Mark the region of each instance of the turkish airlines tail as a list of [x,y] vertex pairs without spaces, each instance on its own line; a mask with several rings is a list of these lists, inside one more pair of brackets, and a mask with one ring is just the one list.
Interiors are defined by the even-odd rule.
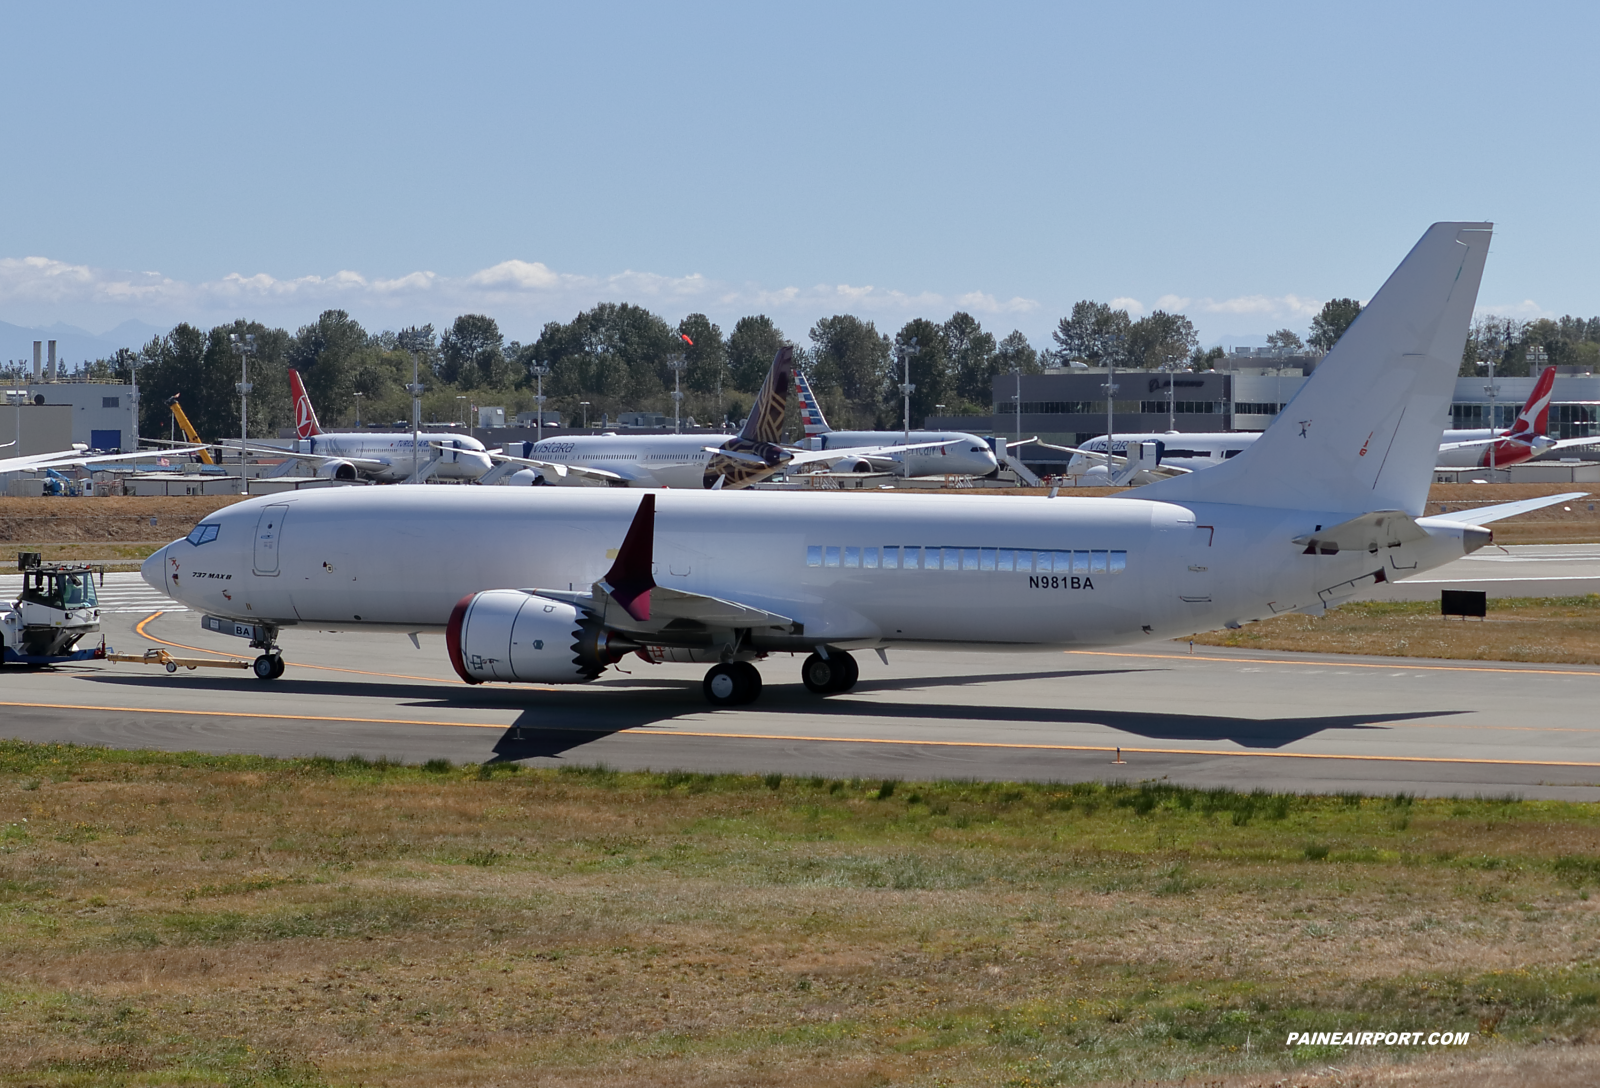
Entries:
[[297,370],[290,368],[288,372],[293,400],[295,425],[298,438],[303,439],[322,434],[312,403]]
[[1355,514],[1398,509],[1419,517],[1423,512],[1482,275],[1492,229],[1490,223],[1438,223],[1430,227],[1259,440],[1235,458],[1208,470],[1153,483],[1124,494],[1141,499],[1208,502]]
[[820,407],[803,372],[797,371],[795,375],[795,383],[800,397],[804,424],[804,433],[807,438],[815,437],[828,433],[831,429],[827,423]]
[[1504,436],[1510,438],[1541,436],[1547,434],[1549,409],[1556,370],[1553,365],[1544,370],[1514,424]]

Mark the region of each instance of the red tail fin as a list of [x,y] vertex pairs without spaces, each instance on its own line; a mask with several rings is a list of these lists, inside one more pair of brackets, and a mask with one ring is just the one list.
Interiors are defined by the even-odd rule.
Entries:
[[302,439],[322,434],[322,432],[308,394],[297,371],[291,367],[288,372],[294,406],[294,416],[297,436]]
[[1508,433],[1515,435],[1521,434],[1546,435],[1548,427],[1548,416],[1556,368],[1552,366],[1545,369],[1538,380],[1528,400]]

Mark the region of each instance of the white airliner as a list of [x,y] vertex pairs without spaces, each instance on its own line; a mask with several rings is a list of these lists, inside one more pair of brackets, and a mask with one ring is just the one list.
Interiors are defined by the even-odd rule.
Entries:
[[[1218,465],[1242,452],[1260,437],[1261,432],[1153,432],[1115,435],[1112,446],[1113,466],[1109,477],[1105,466],[1106,436],[1101,434],[1078,447],[1044,446],[1074,453],[1066,471],[1084,479],[1087,485],[1122,482],[1132,466],[1124,460],[1130,444],[1154,445],[1155,476],[1189,472]],[[1437,467],[1458,468],[1490,467],[1489,445],[1495,447],[1493,465],[1501,468],[1522,462],[1547,451],[1600,444],[1600,437],[1558,440],[1548,437],[1548,415],[1556,369],[1550,366],[1544,370],[1511,428],[1444,430],[1435,460]],[[1294,400],[1282,410],[1285,415],[1293,410]],[[1136,482],[1148,482],[1148,478],[1134,478]]]
[[39,454],[17,456],[0,459],[0,473],[37,471],[52,468],[76,467],[107,463],[122,463],[153,458],[164,458],[180,457],[197,452],[206,447],[198,445],[187,445],[168,449],[146,450],[135,453],[86,454],[87,447],[79,446],[72,449]]
[[807,448],[813,450],[846,451],[880,447],[885,453],[858,452],[836,464],[835,469],[856,472],[888,472],[908,476],[957,475],[987,476],[999,471],[995,453],[984,440],[966,432],[909,431],[835,431],[830,428],[804,374],[796,373],[796,384],[801,400]]
[[296,369],[288,371],[294,404],[297,439],[288,450],[265,445],[251,447],[258,453],[288,453],[284,471],[291,469],[296,461],[311,462],[318,477],[349,481],[367,478],[379,483],[420,482],[430,479],[477,480],[494,466],[482,442],[472,436],[423,434],[414,441],[411,432],[376,432],[326,433],[320,427],[312,402]]
[[1486,523],[1573,496],[1555,496],[1436,516],[1422,514],[1490,238],[1489,223],[1439,223],[1426,232],[1302,389],[1295,406],[1246,451],[1220,466],[1105,498],[669,490],[638,496],[613,488],[387,488],[311,491],[248,500],[203,518],[190,535],[157,551],[142,567],[145,580],[205,615],[208,628],[244,634],[261,650],[256,675],[268,680],[283,671],[276,638],[293,625],[352,630],[444,628],[450,661],[465,681],[582,682],[633,652],[648,660],[705,661],[704,695],[716,706],[747,702],[760,692],[759,660],[778,651],[806,653],[800,679],[815,693],[847,691],[857,678],[851,650],[931,647],[991,650],[1143,644],[1296,611],[1316,614],[1379,583],[1439,566],[1488,544]]
[[740,433],[730,438],[712,435],[569,435],[516,444],[492,456],[507,465],[525,468],[504,481],[511,484],[609,484],[615,486],[665,488],[742,489],[780,472],[811,464],[832,465],[844,460],[887,456],[889,447],[880,446],[824,451],[798,451],[781,446],[783,423],[793,379],[793,347],[784,345],[778,352]]

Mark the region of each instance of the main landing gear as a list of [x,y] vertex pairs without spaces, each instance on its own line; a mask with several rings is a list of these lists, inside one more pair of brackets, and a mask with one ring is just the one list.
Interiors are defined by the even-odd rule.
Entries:
[[813,693],[826,695],[848,691],[857,683],[860,667],[849,653],[839,650],[830,650],[825,658],[819,653],[812,653],[803,663],[801,672],[803,683]]
[[[749,662],[735,661],[715,665],[707,673],[703,681],[703,690],[706,700],[714,706],[729,707],[747,704],[756,700],[762,690],[762,679],[757,669]],[[819,695],[842,693],[854,687],[860,674],[858,664],[849,653],[839,650],[829,650],[825,658],[820,652],[809,655],[802,665],[801,678],[808,690]]]
[[762,681],[759,671],[750,662],[736,661],[716,665],[708,671],[703,681],[703,692],[708,702],[715,706],[735,706],[752,702],[759,696],[762,686]]

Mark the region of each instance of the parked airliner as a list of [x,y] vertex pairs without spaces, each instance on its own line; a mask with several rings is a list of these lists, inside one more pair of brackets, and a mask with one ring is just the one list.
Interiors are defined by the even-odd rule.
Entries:
[[251,447],[258,453],[287,453],[289,459],[284,464],[291,467],[296,460],[313,463],[315,475],[345,481],[368,479],[378,483],[421,482],[430,479],[471,481],[483,476],[494,466],[482,442],[469,435],[442,435],[423,433],[415,438],[411,432],[323,432],[311,401],[298,372],[291,368],[288,372],[293,399],[297,439],[288,450],[265,445]]
[[784,471],[810,464],[832,465],[841,461],[887,455],[887,447],[869,447],[819,452],[793,450],[780,445],[789,394],[795,378],[792,346],[780,347],[741,431],[730,439],[717,435],[622,435],[613,433],[563,436],[516,444],[492,456],[501,462],[526,468],[505,481],[509,483],[586,484],[658,488],[741,489]]
[[1439,223],[1425,233],[1301,390],[1294,411],[1276,420],[1253,446],[1219,466],[1104,498],[999,497],[900,493],[726,493],[698,488],[638,494],[611,488],[390,488],[301,492],[247,500],[205,517],[188,537],[161,548],[142,567],[146,581],[203,614],[207,627],[244,634],[261,650],[255,674],[267,680],[283,672],[276,640],[295,625],[344,630],[444,628],[450,661],[464,681],[585,682],[625,656],[707,663],[703,692],[717,706],[755,699],[763,679],[755,663],[777,652],[802,652],[801,681],[815,693],[847,691],[857,678],[852,650],[928,647],[992,650],[1142,644],[1297,611],[1317,614],[1386,580],[1441,566],[1490,542],[1486,523],[1573,496],[1555,496],[1475,510],[1422,516],[1489,242],[1489,223]]
[[[804,374],[796,372],[796,385],[801,401],[807,450],[858,451],[835,464],[834,469],[855,472],[886,472],[910,476],[955,475],[988,476],[999,471],[995,453],[983,439],[969,433],[916,430],[909,431],[835,431],[830,428]],[[881,452],[871,453],[873,447],[881,448]]]
[[[1435,461],[1437,467],[1489,467],[1489,446],[1495,446],[1494,464],[1501,468],[1520,463],[1547,451],[1600,444],[1600,437],[1555,440],[1548,436],[1548,414],[1556,368],[1546,367],[1512,426],[1505,429],[1444,430]],[[1260,437],[1260,432],[1153,432],[1114,435],[1112,480],[1131,443],[1156,443],[1156,462],[1161,469],[1191,471],[1212,467],[1240,454]],[[1074,452],[1067,473],[1080,476],[1090,483],[1107,480],[1105,465],[1106,435],[1100,435],[1076,447],[1048,447]],[[1294,400],[1282,410],[1292,412]]]

